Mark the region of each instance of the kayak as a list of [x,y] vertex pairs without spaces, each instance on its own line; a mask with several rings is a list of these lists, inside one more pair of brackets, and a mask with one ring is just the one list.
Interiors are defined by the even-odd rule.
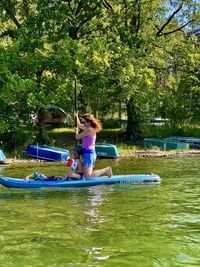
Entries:
[[42,145],[29,145],[26,149],[26,154],[30,156],[42,159],[56,161],[65,161],[68,159],[69,155],[69,151],[65,149],[61,148],[54,147],[50,146]]
[[40,180],[30,179],[22,179],[7,177],[0,177],[0,184],[6,187],[13,188],[42,188],[47,187],[51,188],[56,187],[62,188],[75,187],[85,187],[101,185],[109,185],[130,183],[137,184],[141,183],[145,184],[149,183],[154,184],[160,183],[160,178],[158,175],[154,174],[136,174],[134,175],[115,175],[111,177],[105,176],[95,177],[91,179],[69,180],[59,179],[55,180],[47,179]]

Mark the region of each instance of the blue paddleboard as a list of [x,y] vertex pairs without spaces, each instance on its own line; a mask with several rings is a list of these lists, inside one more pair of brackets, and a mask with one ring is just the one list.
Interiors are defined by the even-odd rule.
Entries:
[[1,184],[6,187],[13,188],[36,188],[51,187],[49,188],[58,187],[66,188],[71,187],[86,187],[100,185],[112,185],[117,184],[132,183],[136,184],[141,183],[160,183],[160,178],[158,175],[154,174],[136,174],[132,175],[114,175],[110,177],[105,176],[95,177],[91,179],[69,180],[60,179],[56,180],[52,180],[48,179],[41,180],[27,179],[29,180],[15,178],[5,177],[0,177],[0,184]]

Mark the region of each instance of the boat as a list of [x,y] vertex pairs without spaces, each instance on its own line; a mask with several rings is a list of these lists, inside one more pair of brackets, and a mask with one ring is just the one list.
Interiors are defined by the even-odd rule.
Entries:
[[155,146],[165,150],[182,149],[188,149],[189,147],[189,143],[185,143],[173,140],[171,140],[167,138],[162,139],[160,138],[145,138],[143,141],[143,145],[147,147],[151,147]]
[[[98,158],[119,158],[120,156],[119,152],[118,151],[116,146],[112,144],[96,142],[95,146],[95,150]],[[79,145],[78,143],[77,148],[79,151],[82,147],[82,145],[80,144]]]
[[181,137],[175,136],[171,136],[167,139],[174,141],[186,143],[189,143],[189,147],[192,148],[196,149],[200,149],[200,138],[188,137]]
[[39,159],[42,159],[54,161],[66,161],[69,157],[69,151],[65,149],[61,148],[54,147],[50,146],[42,145],[32,145],[34,144],[30,145],[26,148],[26,154],[30,156],[35,157]]
[[4,163],[4,162],[6,159],[6,157],[2,150],[0,148],[0,163]]
[[101,185],[128,184],[159,184],[161,180],[159,176],[155,174],[132,174],[128,175],[115,175],[111,177],[105,176],[95,177],[91,179],[69,180],[65,180],[60,178],[56,179],[51,177],[45,177],[45,178],[41,175],[42,179],[23,179],[7,177],[0,177],[0,184],[6,187],[11,188],[60,188],[83,187],[87,187]]

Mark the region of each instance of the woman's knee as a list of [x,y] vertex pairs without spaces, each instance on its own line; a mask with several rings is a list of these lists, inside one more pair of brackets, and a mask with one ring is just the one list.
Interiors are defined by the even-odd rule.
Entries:
[[84,172],[84,177],[87,179],[91,178],[93,173],[93,168],[86,168]]

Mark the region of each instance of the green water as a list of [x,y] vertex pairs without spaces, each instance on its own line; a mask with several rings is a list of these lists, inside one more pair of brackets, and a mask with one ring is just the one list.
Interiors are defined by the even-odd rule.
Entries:
[[[34,190],[10,189],[0,186],[0,266],[7,267],[13,266],[28,267],[53,266],[51,267],[74,266],[134,266],[139,267],[164,266],[200,266],[200,157],[178,157],[174,158],[141,159],[101,160],[97,161],[98,168],[108,165],[112,165],[115,174],[124,173],[157,173],[162,179],[162,183],[158,185],[135,185],[131,184],[110,186],[102,186],[78,189],[42,190]],[[16,168],[11,170],[2,170],[1,174],[13,177],[24,177],[27,173],[31,173],[33,169]],[[46,174],[64,175],[66,167],[58,166],[38,168],[38,170]]]

